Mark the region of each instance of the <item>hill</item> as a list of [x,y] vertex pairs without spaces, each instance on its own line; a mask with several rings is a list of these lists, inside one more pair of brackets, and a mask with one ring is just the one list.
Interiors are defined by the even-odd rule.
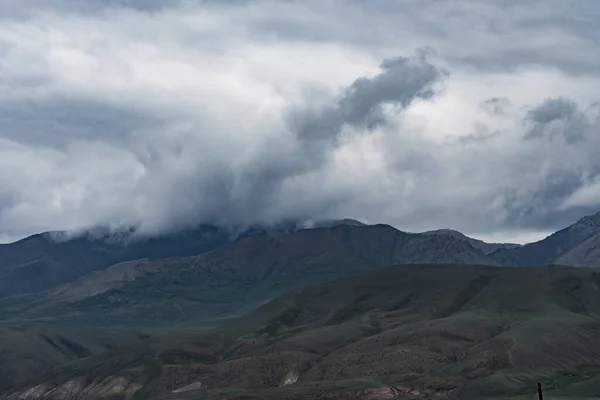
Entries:
[[276,236],[265,235],[242,238],[230,244],[198,256],[174,259],[125,262],[83,277],[71,283],[46,292],[22,297],[0,300],[0,318],[7,320],[57,320],[81,323],[108,324],[168,324],[185,321],[206,321],[241,314],[289,290],[381,267],[402,263],[453,263],[486,264],[495,262],[465,241],[442,235],[424,235],[404,233],[386,225],[365,226],[351,225],[340,225],[335,227],[304,230]]
[[26,325],[23,326],[0,327],[0,393],[9,384],[14,385],[36,377],[51,370],[57,366],[65,364],[69,362],[105,352],[134,342],[144,340],[151,336],[147,333],[136,329],[124,328],[107,328],[55,325]]
[[502,398],[534,394],[536,380],[543,381],[548,394],[567,396],[593,396],[600,380],[600,339],[596,333],[600,327],[600,274],[591,269],[560,267],[532,267],[514,268],[444,265],[405,265],[381,269],[288,293],[262,306],[250,314],[208,334],[156,336],[146,341],[70,363],[32,382],[6,391],[8,399],[60,398],[65,399],[191,399],[195,398],[218,399],[381,399],[402,398],[425,399],[467,399]]

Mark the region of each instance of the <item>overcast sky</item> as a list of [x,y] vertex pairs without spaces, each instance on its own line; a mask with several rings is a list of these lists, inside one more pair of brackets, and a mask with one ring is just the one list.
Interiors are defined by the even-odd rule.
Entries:
[[369,223],[386,222],[408,232],[450,227],[482,239],[523,242],[539,238],[600,209],[600,24],[600,3],[596,0],[400,0],[295,1],[105,0],[0,0],[0,240],[7,241],[45,230],[75,230],[98,226],[135,225],[148,234],[207,222],[232,225],[351,216]]

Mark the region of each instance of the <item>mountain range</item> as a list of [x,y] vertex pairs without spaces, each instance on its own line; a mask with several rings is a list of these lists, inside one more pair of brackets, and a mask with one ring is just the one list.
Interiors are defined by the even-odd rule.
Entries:
[[167,324],[192,320],[204,322],[245,312],[278,295],[292,289],[342,277],[368,270],[391,265],[416,262],[490,264],[491,260],[464,240],[457,240],[445,235],[425,235],[404,233],[386,225],[361,226],[353,225],[339,225],[334,227],[308,229],[281,235],[261,235],[242,238],[210,252],[190,257],[152,260],[146,259],[121,263],[88,275],[48,291],[15,298],[9,297],[0,301],[0,316],[10,314],[21,320],[33,320],[81,322],[99,324],[124,324],[133,322],[145,325]]
[[[532,244],[486,243],[449,229],[409,234],[388,225],[366,225],[354,220],[326,221],[304,227],[296,223],[231,231],[206,224],[193,231],[143,238],[128,230],[115,235],[96,231],[73,236],[60,233],[39,234],[0,248],[0,398],[21,399],[195,399],[201,391],[203,398],[314,398],[384,399],[399,398],[486,398],[498,395],[525,396],[537,378],[552,382],[554,394],[588,394],[600,386],[600,371],[589,366],[600,363],[600,345],[595,338],[600,318],[600,262],[600,212]],[[529,267],[559,264],[567,266]]]
[[406,263],[445,263],[513,266],[559,264],[581,267],[596,267],[600,258],[600,213],[586,217],[540,241],[524,245],[488,243],[471,238],[459,232],[446,229],[421,233],[406,233],[387,225],[365,225],[354,220],[325,221],[305,230],[290,224],[268,229],[256,227],[235,233],[209,225],[188,232],[140,239],[123,234],[118,236],[94,233],[63,239],[57,234],[40,234],[0,248],[0,315],[0,323],[31,322],[61,322],[106,325],[124,324],[151,325],[191,321],[209,323],[246,312],[278,295],[295,288],[339,278],[376,268]]
[[[203,225],[194,230],[151,237],[134,236],[128,231],[118,234],[103,232],[88,232],[70,237],[60,233],[47,233],[35,235],[11,244],[0,245],[0,297],[41,292],[76,280],[90,273],[100,271],[119,263],[141,259],[171,259],[199,255],[232,244],[240,239],[259,237],[280,237],[300,231],[297,224],[290,223],[270,228],[254,227],[244,230],[232,231],[209,225]],[[600,254],[600,213],[586,217],[540,241],[524,245],[488,243],[468,237],[459,232],[445,229],[417,234],[405,233],[390,227],[389,234],[409,237],[421,247],[414,249],[406,248],[407,254],[396,253],[395,258],[409,262],[430,262],[441,245],[446,247],[442,261],[461,263],[477,263],[508,266],[558,264],[597,267]],[[367,241],[371,241],[370,234],[377,235],[378,229],[359,229],[365,225],[353,220],[325,221],[308,230],[318,236],[324,234],[317,229],[331,229],[341,225],[351,227]],[[378,260],[372,260],[373,264],[382,265],[382,257],[378,256]],[[392,265],[395,260],[389,259],[383,264]]]

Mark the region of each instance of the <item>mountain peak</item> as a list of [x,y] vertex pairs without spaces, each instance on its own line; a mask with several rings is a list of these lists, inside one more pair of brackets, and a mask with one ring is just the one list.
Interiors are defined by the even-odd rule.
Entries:
[[599,227],[600,229],[600,211],[594,214],[585,216],[578,221],[575,225],[582,225],[590,227]]
[[469,237],[459,231],[451,229],[436,229],[438,230],[434,230],[423,232],[423,233],[428,235],[433,234],[449,235],[458,238],[467,238]]
[[489,243],[476,239],[470,237],[462,233],[462,232],[450,229],[437,229],[439,230],[427,231],[422,234],[429,235],[438,235],[449,236],[455,239],[463,241],[468,243],[475,248],[481,251],[487,255],[492,253],[499,249],[506,249],[520,247],[520,245],[508,243]]

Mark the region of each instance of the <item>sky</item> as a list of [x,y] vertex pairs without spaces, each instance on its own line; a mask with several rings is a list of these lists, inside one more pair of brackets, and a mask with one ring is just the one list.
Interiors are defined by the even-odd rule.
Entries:
[[600,209],[600,4],[595,0],[373,0],[231,1],[165,0],[0,0],[0,241],[7,242],[41,231],[133,226],[145,234],[158,234],[210,223],[229,227],[349,217],[369,223],[387,223],[410,233],[449,227],[487,241],[533,242]]

